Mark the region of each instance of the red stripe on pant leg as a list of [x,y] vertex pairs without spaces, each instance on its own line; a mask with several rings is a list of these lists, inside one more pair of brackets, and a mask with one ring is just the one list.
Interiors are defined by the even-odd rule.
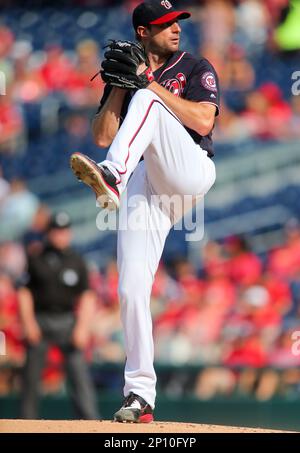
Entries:
[[[138,134],[140,130],[145,122],[149,113],[154,102],[154,100],[153,99],[148,107],[143,119],[135,133],[129,143],[128,148],[128,152],[127,156],[125,160],[125,171],[119,171],[118,173],[121,175],[126,174],[127,170],[127,169],[126,165],[130,155],[130,147],[135,138]],[[121,180],[117,182],[115,183],[118,184],[122,181]]]
[[[169,110],[166,107],[163,103],[155,99],[153,100],[152,100],[146,112],[142,121],[133,136],[129,143],[128,148],[128,152],[127,156],[125,160],[125,169],[122,173],[122,171],[118,171],[119,174],[122,175],[126,174],[127,170],[127,169],[126,165],[130,155],[130,147],[140,131],[144,124],[147,118],[154,103],[159,103],[168,112],[179,122],[178,118]],[[120,178],[120,180],[116,182],[116,184],[120,184],[121,180]]]

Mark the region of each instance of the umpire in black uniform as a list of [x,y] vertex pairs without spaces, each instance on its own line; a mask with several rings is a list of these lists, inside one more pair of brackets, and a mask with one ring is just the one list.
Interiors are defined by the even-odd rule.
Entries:
[[60,212],[52,217],[47,234],[47,241],[42,251],[38,254],[28,258],[28,283],[19,290],[20,313],[27,346],[27,356],[23,374],[23,381],[21,411],[21,417],[28,419],[34,419],[38,417],[37,407],[40,376],[49,343],[59,346],[64,355],[66,371],[71,390],[71,396],[78,417],[85,419],[94,419],[98,418],[93,389],[87,366],[82,351],[88,342],[90,324],[95,308],[95,294],[89,289],[86,265],[83,260],[70,246],[72,235],[69,216],[64,212]]

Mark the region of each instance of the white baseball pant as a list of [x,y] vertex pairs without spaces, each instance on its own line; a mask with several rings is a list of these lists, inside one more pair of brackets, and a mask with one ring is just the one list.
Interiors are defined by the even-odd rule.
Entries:
[[[156,393],[156,376],[153,364],[154,354],[150,300],[153,279],[159,263],[167,236],[171,228],[182,216],[189,209],[208,192],[215,180],[215,167],[213,162],[201,148],[196,144],[178,119],[156,94],[147,89],[141,89],[133,96],[125,119],[116,136],[102,165],[106,165],[118,179],[120,194],[127,188],[121,199],[118,238],[119,293],[121,308],[121,317],[124,331],[126,356],[124,396],[132,392],[142,397],[154,408]],[[161,205],[153,201],[153,197],[162,194],[170,197],[176,194],[182,199],[184,195],[192,195],[193,202],[188,207],[178,203],[170,206],[165,202]],[[128,222],[135,217],[143,227],[136,231],[136,222]],[[139,197],[139,203],[130,202],[137,196]],[[142,155],[145,161],[139,162]]]

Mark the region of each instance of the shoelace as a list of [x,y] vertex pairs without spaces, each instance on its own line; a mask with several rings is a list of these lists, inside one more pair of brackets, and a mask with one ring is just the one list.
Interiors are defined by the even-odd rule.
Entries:
[[137,398],[133,396],[130,396],[126,402],[125,401],[124,408],[128,408],[141,409],[141,404]]

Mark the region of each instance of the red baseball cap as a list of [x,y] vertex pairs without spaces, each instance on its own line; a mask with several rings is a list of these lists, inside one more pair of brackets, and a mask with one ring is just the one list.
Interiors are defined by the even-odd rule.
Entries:
[[169,22],[175,19],[179,20],[188,18],[192,15],[186,11],[180,11],[175,9],[169,0],[151,0],[140,4],[134,9],[132,17],[132,21],[134,29],[137,30],[138,26],[146,26],[150,24],[157,25]]

